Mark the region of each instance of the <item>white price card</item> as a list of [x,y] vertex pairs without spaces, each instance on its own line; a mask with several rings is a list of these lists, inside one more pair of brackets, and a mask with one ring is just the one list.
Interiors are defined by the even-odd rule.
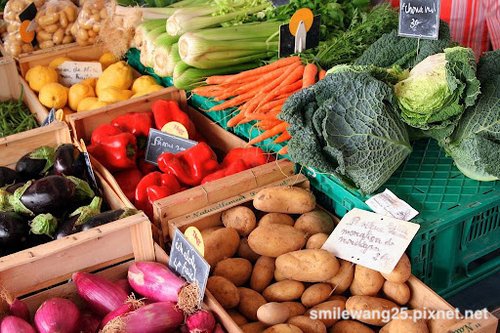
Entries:
[[373,196],[365,202],[374,212],[382,215],[387,216],[393,217],[405,221],[409,221],[420,213],[412,207],[407,203],[396,196],[393,192],[387,189],[383,192]]
[[58,72],[60,76],[60,81],[63,85],[68,86],[78,83],[83,80],[89,78],[96,78],[101,76],[102,72],[102,67],[101,63],[97,62],[75,61],[66,61],[57,67]]
[[361,265],[380,272],[388,274],[393,270],[411,241],[414,237],[421,225],[400,220],[359,209],[353,209],[344,216],[324,244],[322,249],[329,251],[337,257],[353,263]]

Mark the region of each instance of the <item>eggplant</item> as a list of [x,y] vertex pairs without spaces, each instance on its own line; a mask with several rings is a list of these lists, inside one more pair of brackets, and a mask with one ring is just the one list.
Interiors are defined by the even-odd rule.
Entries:
[[134,209],[128,208],[123,208],[125,209],[120,209],[104,212],[94,216],[87,221],[81,225],[81,230],[83,231],[105,224],[127,217],[138,213],[138,211]]
[[29,232],[29,228],[28,221],[18,214],[14,212],[0,212],[0,243],[1,247],[12,247],[19,248],[22,244],[26,242]]
[[84,178],[85,166],[85,162],[83,154],[72,144],[63,144],[58,147],[55,152],[54,169],[54,174],[58,175],[75,176],[80,178]]
[[19,179],[20,178],[15,170],[2,166],[1,168],[0,166],[0,187],[4,187],[4,186],[16,183]]
[[55,152],[53,148],[47,146],[43,146],[27,154],[20,158],[16,164],[16,171],[20,177],[24,180],[28,180],[37,178],[41,175],[48,171],[52,166],[54,162]]
[[19,200],[25,208],[32,212],[33,214],[50,213],[56,214],[71,202],[76,193],[76,185],[70,180],[63,176],[51,175],[32,182],[26,183],[24,187],[18,189],[14,195],[15,197],[19,197]]
[[81,231],[81,226],[75,226],[75,222],[77,221],[79,216],[74,216],[70,218],[59,224],[58,228],[56,232],[55,237],[57,239],[63,238],[70,235],[78,232]]
[[56,239],[62,238],[74,233],[81,231],[82,227],[80,226],[88,221],[94,216],[99,215],[102,203],[102,199],[96,196],[89,205],[80,207],[70,214],[68,219],[61,224],[57,230],[56,235]]

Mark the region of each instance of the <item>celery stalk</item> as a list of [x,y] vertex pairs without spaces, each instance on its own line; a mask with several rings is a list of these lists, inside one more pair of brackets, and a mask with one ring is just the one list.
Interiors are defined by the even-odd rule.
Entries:
[[141,47],[145,37],[150,31],[156,28],[163,26],[165,26],[167,20],[163,19],[153,19],[155,20],[151,20],[145,21],[139,25],[136,29],[135,33],[134,40],[135,47],[139,48]]

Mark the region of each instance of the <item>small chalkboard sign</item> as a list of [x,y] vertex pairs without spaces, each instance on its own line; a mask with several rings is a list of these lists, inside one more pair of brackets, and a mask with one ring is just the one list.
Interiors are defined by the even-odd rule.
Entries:
[[158,130],[151,128],[149,133],[145,157],[146,161],[155,165],[157,165],[157,160],[160,155],[165,152],[176,153],[183,151],[192,147],[198,143],[196,141],[174,136]]
[[428,39],[438,39],[439,35],[440,13],[440,0],[401,0],[400,5],[399,30],[399,36]]
[[180,230],[176,228],[173,239],[170,253],[169,266],[172,269],[189,282],[197,282],[199,289],[199,303],[201,303],[203,299],[210,270],[210,266],[207,262],[193,246],[184,236]]
[[45,126],[49,125],[56,120],[56,116],[55,114],[56,110],[53,108],[52,108],[49,113],[47,117],[44,120],[41,125],[41,126]]
[[[290,31],[289,24],[285,24],[280,26],[279,45],[279,57],[286,57],[294,53],[295,45],[295,37]],[[305,49],[309,49],[317,47],[319,45],[320,25],[321,20],[319,15],[313,17],[314,18],[311,26],[306,36],[306,45]]]
[[274,6],[274,7],[278,7],[286,5],[290,3],[290,0],[271,0],[271,1]]

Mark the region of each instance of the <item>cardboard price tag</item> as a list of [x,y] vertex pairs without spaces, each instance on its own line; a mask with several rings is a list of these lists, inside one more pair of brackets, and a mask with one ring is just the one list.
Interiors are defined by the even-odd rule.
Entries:
[[393,192],[387,189],[383,192],[373,196],[365,202],[374,212],[382,215],[387,216],[393,217],[405,221],[409,221],[420,213],[417,211],[407,203],[396,196]]
[[440,0],[401,0],[400,5],[399,27],[398,32],[400,36],[430,39],[438,39],[439,34],[440,14]]
[[329,251],[337,257],[369,268],[387,274],[391,272],[394,268],[420,227],[420,225],[373,213],[359,209],[354,209],[345,215],[324,244],[322,249]]
[[186,139],[179,137],[151,128],[149,133],[146,151],[145,156],[145,160],[150,163],[157,165],[157,160],[160,155],[165,152],[176,153],[183,151],[192,147],[198,143],[195,141]]
[[87,78],[100,77],[102,73],[102,67],[101,63],[97,62],[86,62],[70,61],[66,61],[58,66],[57,69],[60,76],[60,81],[63,85],[68,86],[78,83]]

